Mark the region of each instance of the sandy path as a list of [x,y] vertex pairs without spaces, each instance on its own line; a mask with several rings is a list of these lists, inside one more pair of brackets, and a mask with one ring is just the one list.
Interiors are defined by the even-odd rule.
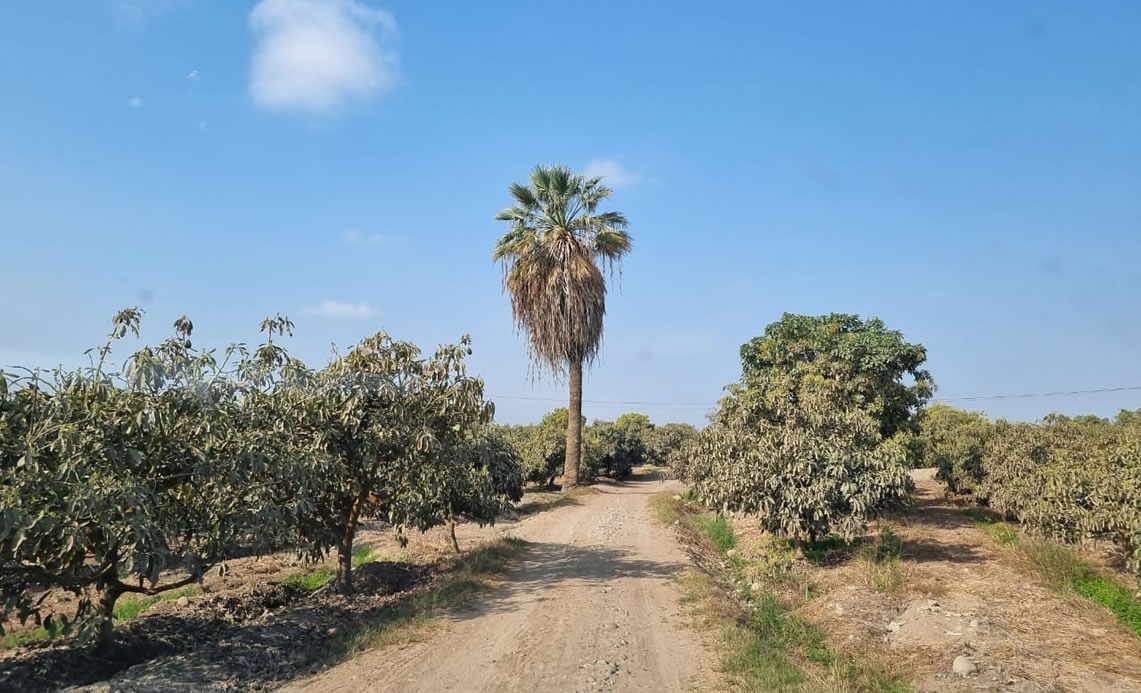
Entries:
[[681,626],[677,616],[678,592],[669,579],[686,561],[671,534],[656,524],[646,503],[650,495],[674,487],[649,480],[636,480],[625,483],[599,486],[601,493],[582,497],[580,504],[545,512],[519,522],[504,532],[535,544],[509,572],[504,582],[472,608],[446,617],[444,629],[424,642],[370,652],[282,690],[299,691],[399,691],[403,692],[478,691],[675,691],[714,690],[708,657],[694,634]]

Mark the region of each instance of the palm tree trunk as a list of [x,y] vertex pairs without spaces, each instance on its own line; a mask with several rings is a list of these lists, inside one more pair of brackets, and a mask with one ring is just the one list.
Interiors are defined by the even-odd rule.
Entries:
[[581,457],[582,381],[582,359],[571,362],[569,376],[570,386],[569,407],[563,487],[564,491],[574,487],[578,484],[578,474]]

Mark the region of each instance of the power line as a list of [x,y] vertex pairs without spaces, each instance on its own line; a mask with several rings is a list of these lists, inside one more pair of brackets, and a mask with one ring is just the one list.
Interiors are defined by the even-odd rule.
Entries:
[[[670,406],[693,407],[704,407],[713,406],[717,404],[716,402],[663,402],[641,401],[597,400],[589,400],[586,399],[582,400],[584,404],[603,404],[649,406]],[[562,402],[566,401],[566,397],[556,398],[506,395],[494,396],[489,397],[493,400],[500,399],[521,400],[555,402]]]
[[[1014,399],[1063,396],[1134,391],[1141,391],[1141,385],[1066,391],[1056,391],[1036,393],[1028,393],[970,396],[953,398],[938,398],[931,401],[936,403]],[[718,402],[674,402],[619,400],[592,400],[584,399],[583,404],[638,406],[708,407],[716,406]],[[552,402],[566,402],[566,397],[558,398],[512,395],[491,396],[491,399],[518,400]]]
[[943,398],[932,400],[936,402],[974,401],[1027,398],[1061,396],[1132,391],[1141,390],[1141,386],[1125,386],[1120,387],[1065,391],[1057,391],[1038,393],[1008,394],[976,396],[953,398]]

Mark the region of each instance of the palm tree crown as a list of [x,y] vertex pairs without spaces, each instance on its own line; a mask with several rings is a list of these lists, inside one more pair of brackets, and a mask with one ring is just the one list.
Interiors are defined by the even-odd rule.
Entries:
[[598,178],[576,175],[564,166],[538,166],[531,172],[528,185],[513,183],[509,188],[516,204],[499,213],[495,219],[510,222],[510,230],[497,241],[493,258],[504,266],[504,285],[510,295],[514,320],[527,336],[531,357],[537,364],[548,366],[557,375],[594,360],[600,347],[605,309],[606,283],[596,259],[611,270],[631,248],[632,239],[626,232],[627,219],[618,211],[598,212],[598,205],[612,193]]

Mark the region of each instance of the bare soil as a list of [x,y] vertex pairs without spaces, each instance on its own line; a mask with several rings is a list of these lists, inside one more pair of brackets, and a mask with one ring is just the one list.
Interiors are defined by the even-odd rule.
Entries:
[[[1141,691],[1141,640],[1117,622],[1110,612],[1079,597],[1062,595],[1040,582],[1014,552],[999,545],[959,508],[945,500],[942,485],[934,480],[930,470],[916,470],[915,510],[891,525],[903,539],[900,586],[890,594],[876,590],[866,574],[868,566],[855,560],[811,570],[811,581],[821,593],[802,608],[804,612],[831,633],[834,641],[876,651],[909,673],[919,691],[1010,691],[1030,693],[1049,691],[1102,692]],[[962,654],[976,666],[978,672],[964,676],[952,672],[952,663]]]
[[[679,621],[678,592],[670,579],[687,561],[670,532],[654,521],[646,502],[652,494],[679,487],[646,476],[621,483],[600,483],[598,493],[579,496],[575,503],[482,532],[506,533],[534,544],[506,576],[500,586],[469,609],[445,616],[443,627],[425,641],[367,652],[316,676],[287,686],[284,691],[494,692],[573,691],[655,692],[724,690],[715,680],[708,657],[696,635]],[[468,526],[461,534],[461,542],[476,539],[482,531]]]

